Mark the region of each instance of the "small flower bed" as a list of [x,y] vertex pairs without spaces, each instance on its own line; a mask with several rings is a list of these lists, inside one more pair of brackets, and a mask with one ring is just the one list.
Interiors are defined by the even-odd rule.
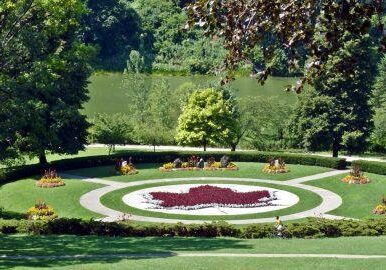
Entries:
[[290,171],[288,167],[286,165],[283,159],[279,158],[279,159],[272,158],[271,160],[270,158],[269,164],[265,165],[262,170],[265,173],[273,174],[280,173],[286,173]]
[[55,187],[64,186],[65,184],[61,177],[59,176],[58,175],[56,171],[54,170],[48,169],[50,170],[46,170],[43,176],[40,180],[36,182],[36,186],[46,188],[51,188]]
[[354,165],[349,174],[340,181],[350,184],[366,184],[370,182],[370,180],[366,177],[362,171],[360,166],[356,165]]
[[45,203],[45,202],[40,200],[40,201],[37,202],[34,207],[31,207],[27,212],[28,219],[35,220],[51,220],[57,218],[57,214],[55,213],[53,208]]
[[164,165],[158,169],[163,172],[180,171],[206,170],[208,171],[221,170],[237,170],[239,169],[237,165],[229,161],[229,157],[228,159],[225,155],[220,162],[216,162],[213,158],[209,158],[205,164],[204,160],[196,156],[191,156],[188,160],[184,162],[177,158],[174,162],[170,162],[163,164]]
[[135,167],[132,162],[132,158],[130,157],[127,161],[122,159],[116,161],[116,165],[115,168],[118,173],[122,175],[133,175],[138,173],[138,171]]
[[375,207],[373,211],[374,214],[382,215],[386,214],[386,197],[384,196],[383,196],[380,204]]
[[204,185],[188,189],[190,190],[186,193],[158,192],[151,192],[144,195],[148,202],[154,205],[154,208],[181,209],[184,210],[193,210],[211,207],[229,207],[238,208],[242,207],[245,208],[267,206],[272,205],[272,201],[277,199],[275,193],[266,190],[246,192],[238,192],[231,189],[208,185]]

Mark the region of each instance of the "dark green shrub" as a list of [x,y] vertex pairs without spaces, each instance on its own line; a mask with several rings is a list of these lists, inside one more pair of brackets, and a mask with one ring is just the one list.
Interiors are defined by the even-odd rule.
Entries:
[[366,160],[355,160],[357,161],[352,161],[352,166],[356,165],[361,167],[363,171],[376,174],[386,175],[386,162],[364,161]]
[[[219,222],[199,224],[177,224],[173,225],[157,224],[142,226],[134,225],[129,222],[118,222],[106,223],[92,220],[88,221],[77,219],[68,219],[62,218],[49,221],[9,220],[0,220],[0,233],[58,234],[118,236],[127,237],[146,237],[150,236],[155,237],[173,236],[188,237],[217,237],[260,238],[274,237],[276,234],[276,230],[273,224],[262,224],[252,225],[241,228],[237,228],[224,222]],[[313,218],[303,222],[285,224],[285,237],[308,238],[352,236],[367,236],[386,235],[386,218],[374,220],[364,220],[360,221],[346,220],[330,220]]]

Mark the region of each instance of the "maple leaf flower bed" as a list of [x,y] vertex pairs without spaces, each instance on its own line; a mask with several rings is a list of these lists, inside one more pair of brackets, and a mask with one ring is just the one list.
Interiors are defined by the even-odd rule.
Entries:
[[190,188],[187,193],[157,192],[152,192],[144,194],[144,198],[156,208],[191,210],[213,207],[250,208],[255,207],[268,206],[272,206],[272,201],[277,199],[275,192],[270,192],[266,190],[246,192],[238,192],[229,188],[225,188],[208,185],[201,186]]

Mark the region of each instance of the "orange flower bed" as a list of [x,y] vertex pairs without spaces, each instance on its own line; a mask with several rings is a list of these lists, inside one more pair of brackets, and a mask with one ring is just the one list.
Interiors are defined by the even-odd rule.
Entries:
[[37,182],[36,181],[36,186],[44,188],[50,188],[64,186],[65,184],[61,177],[59,176],[55,170],[49,170],[46,170],[42,178]]

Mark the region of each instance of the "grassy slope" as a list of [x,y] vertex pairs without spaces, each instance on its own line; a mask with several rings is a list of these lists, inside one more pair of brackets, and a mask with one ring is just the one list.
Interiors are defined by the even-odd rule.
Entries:
[[65,179],[66,186],[54,188],[40,188],[35,186],[36,179],[25,179],[0,186],[0,206],[4,207],[5,211],[10,212],[23,214],[39,200],[44,200],[47,204],[51,205],[60,217],[81,217],[87,219],[94,217],[99,217],[99,215],[88,210],[82,207],[79,202],[79,199],[82,194],[102,186],[102,185],[84,182],[79,181],[79,180]]
[[338,176],[307,182],[308,184],[324,188],[335,192],[343,198],[343,205],[330,213],[335,215],[339,215],[356,218],[376,218],[381,216],[372,214],[372,211],[375,206],[380,203],[381,196],[386,194],[386,176],[371,174],[366,174],[371,181],[369,184],[361,185],[352,185],[344,183],[340,181],[343,176]]
[[173,257],[173,252],[236,253],[281,253],[302,254],[307,253],[318,254],[322,253],[386,255],[386,237],[368,237],[317,239],[292,239],[288,240],[274,239],[267,239],[249,240],[229,238],[218,238],[214,239],[202,238],[123,238],[119,237],[113,238],[86,236],[34,236],[14,235],[12,236],[0,236],[0,254],[17,255],[53,255],[76,254],[112,254],[135,253],[165,253],[166,258],[126,259],[117,259],[95,258],[88,260],[44,260],[22,261],[0,260],[0,269],[25,269],[32,267],[70,269],[104,269],[108,267],[114,269],[154,269],[154,265],[159,269],[307,269],[361,269],[383,269],[386,259],[340,259],[291,258],[285,259],[281,258],[277,259],[241,258],[197,258]]
[[68,173],[82,176],[102,178],[115,181],[126,182],[139,180],[163,178],[197,177],[201,177],[205,176],[210,177],[229,177],[250,178],[254,178],[278,180],[288,180],[309,175],[326,172],[332,170],[327,168],[313,166],[295,165],[288,165],[291,171],[284,174],[266,174],[261,171],[264,165],[263,163],[252,163],[246,162],[244,163],[236,162],[240,169],[239,171],[184,171],[160,172],[158,169],[162,164],[135,164],[139,170],[139,173],[135,175],[120,176],[115,174],[113,166],[106,166],[68,171]]
[[[157,212],[152,212],[131,207],[127,205],[122,201],[122,197],[129,192],[145,188],[164,185],[170,185],[182,183],[187,183],[186,182],[171,182],[163,184],[151,184],[127,188],[108,193],[101,198],[101,202],[108,207],[124,212],[146,216],[182,219],[195,219],[216,220],[261,218],[268,217],[273,217],[277,215],[282,216],[282,215],[291,214],[307,210],[317,206],[321,203],[321,198],[317,195],[308,191],[296,188],[284,186],[259,183],[248,183],[248,185],[255,185],[276,188],[291,192],[297,195],[302,201],[291,207],[279,210],[264,213],[240,215],[214,216],[184,215],[172,214],[168,214]],[[245,184],[245,182],[213,181],[189,181],[189,183],[198,183],[202,184],[207,183],[224,183]]]

